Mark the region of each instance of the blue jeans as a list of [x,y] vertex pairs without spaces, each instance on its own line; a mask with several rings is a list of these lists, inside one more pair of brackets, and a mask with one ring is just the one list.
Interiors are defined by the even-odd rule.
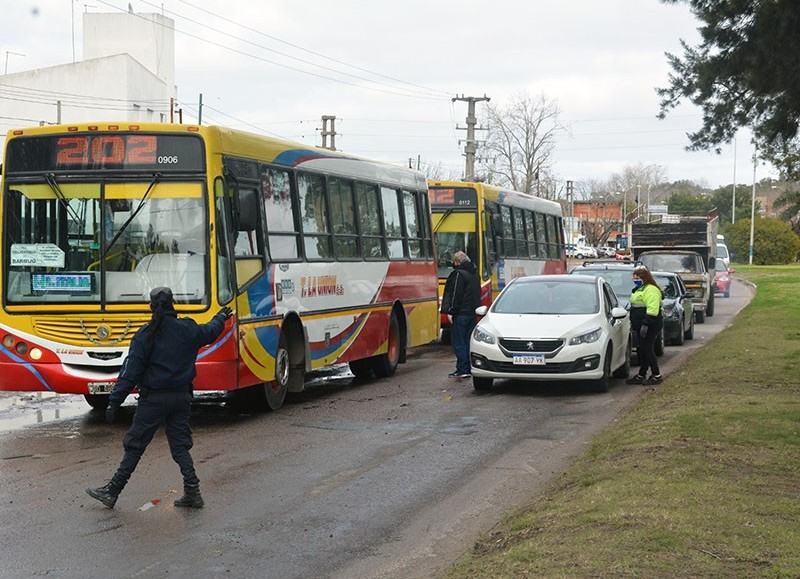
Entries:
[[456,356],[456,371],[460,374],[469,374],[471,366],[469,356],[470,350],[469,346],[472,332],[477,324],[476,316],[473,314],[468,315],[455,315],[452,317],[451,334],[451,343]]

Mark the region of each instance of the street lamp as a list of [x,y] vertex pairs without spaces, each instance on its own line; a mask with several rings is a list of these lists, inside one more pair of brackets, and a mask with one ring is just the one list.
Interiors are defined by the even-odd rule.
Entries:
[[752,265],[754,250],[754,226],[755,208],[756,186],[757,153],[757,149],[754,147],[753,160],[753,180],[752,189],[751,212],[750,240],[749,245],[749,265]]
[[4,74],[8,75],[8,59],[9,55],[12,55],[24,57],[27,55],[20,53],[7,50],[6,52],[5,63]]

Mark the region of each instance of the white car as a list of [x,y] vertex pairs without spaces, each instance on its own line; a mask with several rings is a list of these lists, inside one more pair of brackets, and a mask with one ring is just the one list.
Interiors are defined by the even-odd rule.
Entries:
[[545,381],[577,380],[589,381],[595,391],[608,392],[611,378],[627,378],[630,371],[630,320],[627,310],[621,307],[610,284],[601,277],[570,275],[543,275],[517,278],[507,285],[489,308],[481,306],[475,312],[483,317],[472,334],[470,346],[471,371],[475,390],[485,390],[491,387],[494,379],[506,378],[518,380]]
[[589,246],[576,246],[574,252],[574,257],[580,259],[590,258],[594,259],[598,258],[597,252],[593,247]]

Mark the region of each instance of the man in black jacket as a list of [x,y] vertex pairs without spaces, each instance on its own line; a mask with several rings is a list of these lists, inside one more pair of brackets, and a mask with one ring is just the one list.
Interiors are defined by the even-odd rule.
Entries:
[[450,318],[451,324],[451,343],[456,356],[456,370],[448,376],[454,378],[467,378],[471,376],[469,354],[469,347],[471,334],[477,323],[475,310],[480,304],[480,282],[477,272],[477,268],[463,251],[457,251],[453,258],[454,269],[450,274],[446,282],[442,298],[441,313],[447,314]]
[[199,491],[199,483],[189,451],[193,444],[189,423],[193,393],[193,380],[196,375],[195,361],[200,348],[213,342],[223,331],[226,321],[232,314],[231,308],[223,307],[208,324],[199,325],[189,318],[178,318],[175,310],[172,291],[166,287],[157,287],[150,292],[151,321],[140,329],[134,337],[116,383],[111,393],[106,414],[106,422],[113,423],[119,407],[134,387],[139,386],[139,399],[132,425],[123,440],[124,456],[113,478],[103,487],[86,489],[87,493],[108,507],[113,508],[121,491],[126,484],[159,426],[163,423],[173,460],[179,465],[184,481],[184,496],[174,502],[175,506],[201,508],[205,504]]

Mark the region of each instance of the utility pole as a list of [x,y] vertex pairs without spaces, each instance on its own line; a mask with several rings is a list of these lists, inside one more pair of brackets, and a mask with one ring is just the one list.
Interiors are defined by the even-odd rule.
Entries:
[[[463,96],[452,97],[451,102],[460,101],[464,101],[468,103],[468,111],[466,119],[467,126],[464,128],[456,126],[456,130],[467,130],[467,136],[465,146],[465,154],[466,160],[464,181],[474,181],[475,177],[474,173],[475,161],[475,156],[477,149],[477,142],[475,139],[475,132],[477,123],[477,119],[475,115],[475,102],[490,101],[490,98],[485,95],[482,97],[467,97]],[[478,130],[486,130],[485,127],[478,127]]]
[[[336,117],[331,115],[322,115],[322,127],[321,131],[322,139],[322,148],[333,150],[336,151],[335,140],[336,133],[335,128],[335,121]],[[327,136],[331,136],[330,148],[327,144]],[[328,130],[328,121],[330,121],[330,130]]]
[[574,184],[572,180],[566,180],[566,193],[568,206],[569,216],[569,239],[568,243],[574,243],[573,234],[575,229],[574,218],[574,198],[573,194],[574,190]]

